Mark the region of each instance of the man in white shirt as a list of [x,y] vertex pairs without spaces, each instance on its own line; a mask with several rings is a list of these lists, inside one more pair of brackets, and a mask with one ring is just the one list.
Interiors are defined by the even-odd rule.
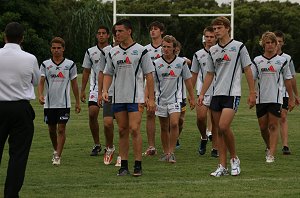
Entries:
[[38,84],[40,74],[36,57],[22,50],[20,45],[23,40],[24,29],[22,25],[16,22],[10,22],[5,29],[5,46],[0,49],[0,110],[0,165],[6,140],[9,136],[9,160],[5,185],[4,188],[4,197],[19,197],[19,192],[23,184],[28,157],[32,141],[34,130],[34,125],[33,121],[35,117],[35,113],[29,101],[35,99],[34,87]]

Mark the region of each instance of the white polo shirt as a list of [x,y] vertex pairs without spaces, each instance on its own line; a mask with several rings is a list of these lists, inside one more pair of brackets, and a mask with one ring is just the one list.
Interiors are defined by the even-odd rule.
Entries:
[[37,60],[35,56],[22,50],[19,44],[11,43],[7,43],[4,47],[0,49],[0,101],[10,101],[27,100],[31,100],[35,99],[34,87],[39,83],[40,74]]

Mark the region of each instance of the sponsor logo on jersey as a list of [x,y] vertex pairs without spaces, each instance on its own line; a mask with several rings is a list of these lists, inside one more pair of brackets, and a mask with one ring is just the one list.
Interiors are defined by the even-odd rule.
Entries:
[[157,59],[161,57],[160,54],[157,54],[156,56],[156,60]]
[[228,61],[230,61],[231,60],[227,54],[225,54],[223,58],[223,60]]
[[133,55],[138,55],[138,50],[132,50],[134,51],[130,54]]
[[131,64],[131,62],[129,58],[130,57],[126,57],[126,59],[124,60],[118,60],[117,63],[118,65],[127,64]]
[[176,76],[173,70],[170,71],[170,76],[175,77],[176,77]]
[[160,69],[164,67],[163,63],[162,65],[161,63],[159,66],[158,64],[158,69]]
[[276,70],[272,65],[267,68],[261,68],[261,71],[264,72],[276,72]]
[[53,78],[65,78],[65,77],[62,72],[57,73],[59,74],[51,74],[50,77]]

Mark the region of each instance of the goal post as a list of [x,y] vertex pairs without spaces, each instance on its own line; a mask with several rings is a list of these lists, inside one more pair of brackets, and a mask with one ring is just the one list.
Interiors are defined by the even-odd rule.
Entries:
[[129,14],[121,14],[117,13],[117,0],[113,0],[113,24],[115,24],[118,16],[129,17],[129,16],[134,17],[170,17],[174,16],[183,17],[212,17],[225,16],[229,16],[231,19],[231,38],[235,37],[234,36],[234,0],[231,0],[231,12],[222,14],[223,13],[213,14]]

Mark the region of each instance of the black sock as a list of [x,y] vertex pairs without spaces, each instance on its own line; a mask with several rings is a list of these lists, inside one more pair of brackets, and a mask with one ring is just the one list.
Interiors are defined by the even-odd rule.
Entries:
[[135,168],[138,167],[141,169],[142,165],[141,167],[141,163],[143,162],[139,161],[136,160],[135,163],[135,167],[134,165]]
[[121,160],[121,169],[125,169],[128,170],[128,160]]

